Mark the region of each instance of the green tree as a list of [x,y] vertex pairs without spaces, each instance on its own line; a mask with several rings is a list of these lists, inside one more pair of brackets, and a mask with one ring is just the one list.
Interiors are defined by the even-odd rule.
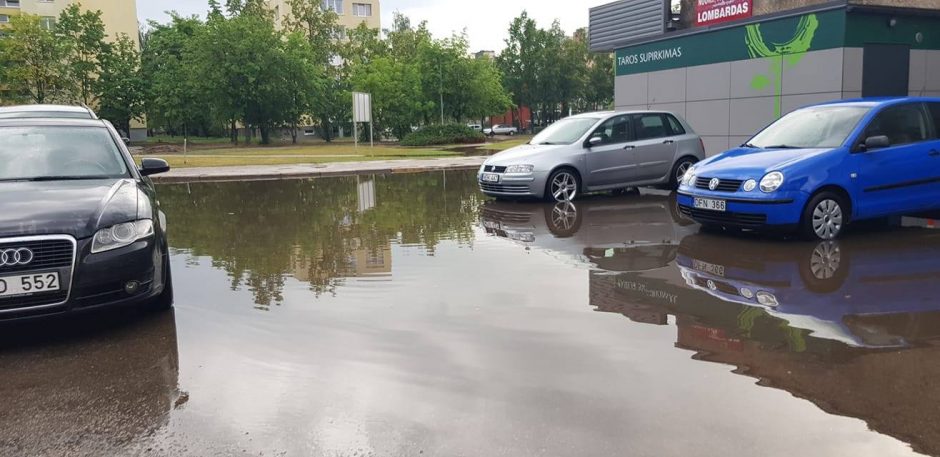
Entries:
[[[520,16],[513,20],[509,29],[509,36],[506,40],[506,47],[497,58],[497,64],[503,75],[503,80],[512,96],[513,103],[518,107],[526,106],[533,107],[539,100],[539,94],[537,90],[539,75],[542,65],[541,59],[543,55],[540,51],[542,35],[537,27],[536,22],[528,16],[527,12],[523,11]],[[534,124],[534,113],[529,119],[530,125]]]
[[198,79],[187,65],[186,58],[197,34],[206,26],[196,18],[185,18],[173,15],[169,24],[151,23],[144,42],[141,65],[146,91],[145,108],[149,125],[154,128],[163,129],[172,134],[195,132],[206,134],[218,113],[211,101],[211,96],[199,87]]
[[87,105],[91,105],[96,97],[95,89],[95,82],[101,69],[101,61],[100,57],[106,53],[108,46],[105,41],[106,34],[100,11],[82,10],[79,4],[71,4],[60,13],[53,31],[66,53],[65,58],[66,72],[62,75],[74,92],[73,98]]
[[393,135],[401,140],[412,128],[420,123],[422,113],[428,109],[428,103],[422,98],[421,75],[417,65],[397,61],[390,57],[378,57],[366,65],[361,65],[354,68],[351,75],[352,86],[355,90],[372,94],[373,119],[379,131],[390,129]]
[[52,32],[43,27],[38,16],[23,14],[10,17],[10,26],[0,41],[0,84],[8,94],[8,98],[19,101],[24,100],[35,103],[47,103],[68,97],[61,76],[67,70],[63,63],[67,50]]
[[144,101],[144,82],[140,70],[140,57],[136,43],[127,36],[122,34],[106,53],[101,56],[101,70],[96,85],[99,94],[98,113],[100,117],[110,120],[118,129],[129,135],[131,119],[139,118],[143,113]]

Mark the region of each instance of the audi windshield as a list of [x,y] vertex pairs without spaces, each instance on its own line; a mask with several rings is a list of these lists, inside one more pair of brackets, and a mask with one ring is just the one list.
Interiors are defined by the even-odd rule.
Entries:
[[0,181],[30,181],[49,180],[123,178],[129,176],[128,167],[107,128],[41,126],[9,127],[0,128]]

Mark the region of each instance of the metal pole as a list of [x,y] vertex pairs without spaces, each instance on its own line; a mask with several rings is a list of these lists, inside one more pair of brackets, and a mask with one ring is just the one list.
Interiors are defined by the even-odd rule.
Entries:
[[369,128],[370,142],[370,147],[373,147],[374,149],[373,129],[373,123],[370,116],[370,121],[369,125],[370,129]]
[[354,119],[353,126],[353,134],[355,143],[355,147],[358,148],[358,139],[357,124]]

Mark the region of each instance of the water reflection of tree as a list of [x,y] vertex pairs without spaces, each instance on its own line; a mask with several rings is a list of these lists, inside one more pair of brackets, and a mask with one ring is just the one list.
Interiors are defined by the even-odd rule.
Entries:
[[[228,183],[208,183],[160,186],[161,203],[170,223],[170,243],[174,248],[188,250],[193,257],[211,256],[213,266],[227,272],[233,288],[245,287],[251,290],[258,305],[263,307],[282,302],[286,275],[296,273],[309,283],[314,294],[335,293],[343,278],[354,274],[354,252],[367,249],[367,254],[378,257],[394,243],[422,246],[432,256],[441,239],[470,243],[479,200],[473,172],[423,174]],[[366,179],[374,179],[376,207],[360,213],[356,183]]]

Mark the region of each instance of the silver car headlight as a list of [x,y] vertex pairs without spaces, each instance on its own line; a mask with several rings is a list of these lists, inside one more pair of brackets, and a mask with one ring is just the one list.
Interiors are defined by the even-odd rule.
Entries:
[[94,235],[92,243],[91,252],[96,253],[104,252],[116,249],[130,245],[135,242],[153,235],[154,231],[153,221],[149,219],[143,219],[137,221],[119,224],[109,227],[101,229]]
[[534,169],[534,165],[525,164],[523,165],[512,165],[507,167],[506,172],[508,174],[521,174],[532,173]]
[[784,181],[784,177],[783,173],[775,171],[767,174],[761,179],[760,184],[760,188],[762,192],[768,193],[776,191],[782,185]]

